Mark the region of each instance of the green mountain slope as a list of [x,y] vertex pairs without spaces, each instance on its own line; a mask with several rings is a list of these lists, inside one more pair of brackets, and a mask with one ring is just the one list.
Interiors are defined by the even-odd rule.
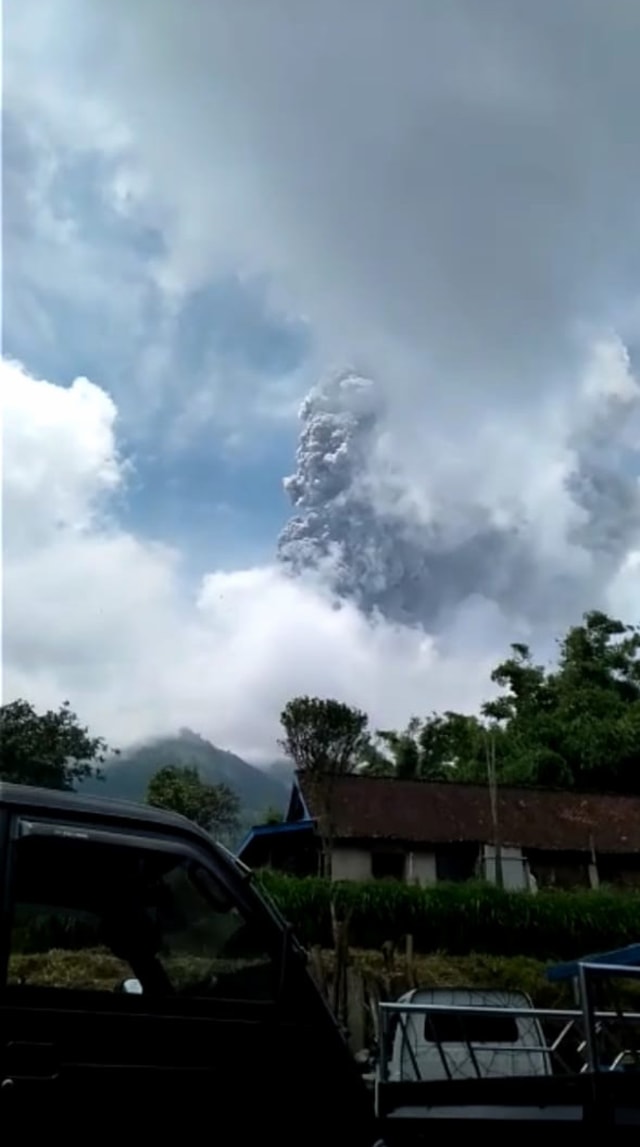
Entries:
[[242,826],[247,827],[259,820],[269,806],[284,811],[288,798],[288,790],[284,777],[256,768],[232,753],[218,748],[190,730],[183,729],[177,736],[161,738],[128,751],[104,767],[104,781],[90,780],[83,783],[82,791],[117,799],[144,801],[149,780],[157,770],[167,765],[194,766],[198,769],[202,780],[211,783],[225,783],[237,794],[241,807]]

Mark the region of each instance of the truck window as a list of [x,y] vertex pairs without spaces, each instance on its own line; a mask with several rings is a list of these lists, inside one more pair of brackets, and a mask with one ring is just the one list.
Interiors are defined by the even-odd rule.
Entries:
[[15,844],[13,907],[8,983],[10,988],[39,988],[113,993],[128,977],[139,980],[144,995],[205,997],[232,1000],[274,1000],[278,970],[251,924],[227,898],[212,873],[179,854],[121,845],[114,833],[114,844],[45,836],[24,837]]
[[517,1019],[511,1015],[499,1016],[487,1016],[468,1014],[440,1012],[425,1015],[424,1036],[427,1041],[441,1044],[446,1043],[498,1044],[503,1043],[510,1045],[518,1043],[519,1035]]

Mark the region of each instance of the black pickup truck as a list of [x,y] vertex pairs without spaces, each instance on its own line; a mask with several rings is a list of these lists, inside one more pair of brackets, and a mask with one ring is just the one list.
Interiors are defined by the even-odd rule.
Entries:
[[[589,1079],[574,1080],[570,1093],[557,1094],[552,1081],[528,1081],[523,1095],[514,1079],[464,1087],[445,1083],[416,1095],[415,1086],[379,1094],[377,1108],[340,1031],[307,970],[305,956],[279,912],[267,901],[243,864],[182,817],[136,805],[0,784],[0,1129],[35,1135],[39,1126],[64,1134],[66,1142],[95,1141],[99,1134],[153,1142],[158,1136],[202,1139],[215,1145],[268,1143],[278,1147],[372,1147],[376,1142],[438,1145],[486,1117],[494,1143],[505,1143],[540,1119],[548,1130],[597,1124],[617,1141],[622,1128],[613,1108],[638,1111],[635,1090],[592,1107]],[[621,1120],[637,1140],[640,1119]]]

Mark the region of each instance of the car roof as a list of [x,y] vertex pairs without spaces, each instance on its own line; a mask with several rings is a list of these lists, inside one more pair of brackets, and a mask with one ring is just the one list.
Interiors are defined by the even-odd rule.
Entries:
[[100,821],[151,829],[167,829],[205,839],[208,844],[213,843],[211,837],[192,822],[179,814],[142,804],[86,794],[40,788],[0,782],[0,806],[37,815],[60,814]]

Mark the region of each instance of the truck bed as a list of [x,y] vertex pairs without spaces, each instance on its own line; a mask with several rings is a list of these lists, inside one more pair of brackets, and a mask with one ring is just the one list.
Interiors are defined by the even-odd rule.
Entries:
[[640,1108],[637,1101],[638,1076],[614,1073],[566,1077],[493,1079],[378,1083],[377,1103],[382,1137],[388,1147],[410,1144],[416,1147],[423,1142],[438,1143],[437,1129],[441,1128],[442,1136],[450,1135],[458,1124],[479,1123],[491,1131],[493,1143],[514,1142],[513,1135],[529,1128],[547,1131],[575,1128],[607,1131],[610,1141],[623,1143],[640,1142]]

